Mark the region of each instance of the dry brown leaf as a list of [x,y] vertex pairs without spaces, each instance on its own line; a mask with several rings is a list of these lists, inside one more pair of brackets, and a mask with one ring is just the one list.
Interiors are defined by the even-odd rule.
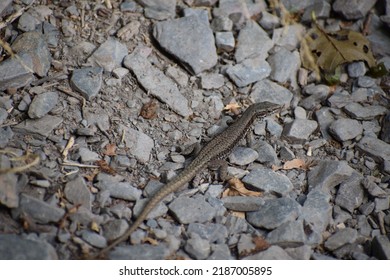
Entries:
[[240,218],[245,219],[246,215],[245,212],[235,211],[231,211],[229,212],[232,216]]
[[270,246],[270,245],[263,237],[259,236],[256,236],[252,238],[252,241],[254,245],[255,245],[253,249],[241,252],[240,257],[245,257],[249,255],[252,255],[265,250],[269,248]]
[[143,105],[143,106],[141,109],[140,115],[144,118],[147,119],[153,119],[157,117],[157,113],[158,105],[156,101],[155,100],[151,100],[151,101]]
[[253,243],[255,244],[256,248],[255,247],[256,252],[264,251],[270,247],[270,245],[264,238],[260,236],[257,236],[253,238]]
[[348,62],[359,61],[365,61],[370,68],[375,66],[376,63],[371,51],[369,41],[360,33],[350,30],[343,30],[336,32],[327,32],[324,30],[317,24],[311,29],[303,39],[305,43],[301,45],[301,59],[304,67],[311,70],[316,71],[311,62],[314,59],[316,65],[317,65],[323,70],[328,73],[334,73],[336,68],[340,65]]
[[299,159],[298,157],[298,159],[294,159],[286,162],[284,163],[283,168],[285,170],[298,169],[302,169],[305,165],[305,161],[303,159]]
[[157,240],[149,237],[146,237],[142,240],[146,243],[150,243],[149,244],[156,246],[159,244]]
[[312,160],[294,159],[293,160],[285,162],[283,166],[278,166],[272,165],[272,170],[275,171],[282,169],[285,170],[297,169],[308,170],[313,166],[315,165],[315,162]]
[[86,181],[93,182],[95,177],[96,177],[97,173],[98,175],[100,171],[96,168],[97,169],[93,169],[92,172],[83,175],[84,178],[88,180]]
[[99,160],[95,162],[99,167],[101,171],[111,175],[115,175],[117,174],[116,170],[109,166],[106,161],[102,160]]
[[227,196],[238,195],[236,194],[243,196],[251,196],[258,197],[262,195],[262,193],[260,192],[248,190],[242,182],[237,178],[233,178],[229,180],[228,179],[229,189],[232,189],[232,192],[229,192]]
[[108,156],[114,156],[116,155],[116,151],[117,147],[115,143],[105,145],[105,151],[102,153]]
[[227,104],[224,108],[225,111],[229,111],[233,113],[234,115],[238,115],[239,114],[239,110],[241,107],[239,104],[235,103],[229,103],[231,104]]

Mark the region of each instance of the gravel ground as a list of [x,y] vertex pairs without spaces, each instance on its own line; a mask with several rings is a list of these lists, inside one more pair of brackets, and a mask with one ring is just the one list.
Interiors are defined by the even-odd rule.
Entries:
[[[279,2],[259,0],[193,0],[127,1],[2,0],[0,6],[0,186],[0,259],[81,259],[95,253],[123,233],[151,195],[184,168],[192,158],[185,153],[189,147],[206,142],[238,116],[241,110],[254,102],[270,101],[285,106],[283,111],[256,122],[248,135],[228,158],[228,174],[238,179],[223,183],[215,170],[206,170],[176,193],[169,196],[149,215],[148,220],[130,237],[130,243],[123,243],[108,255],[112,259],[390,259],[390,148],[389,75],[376,78],[367,75],[368,67],[364,60],[345,64],[338,85],[331,86],[315,79],[315,74],[301,66],[300,41],[311,25],[311,12],[315,11],[319,23],[329,30],[350,29],[367,34],[375,59],[390,69],[390,1],[349,1],[283,0]],[[284,4],[285,10],[270,3]],[[8,45],[16,55],[11,56]]]

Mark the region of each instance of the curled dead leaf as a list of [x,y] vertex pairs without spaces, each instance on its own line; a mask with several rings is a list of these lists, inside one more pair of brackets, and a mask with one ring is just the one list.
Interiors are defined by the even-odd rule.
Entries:
[[303,39],[300,52],[302,62],[304,67],[313,71],[317,70],[313,63],[328,73],[334,73],[337,67],[345,63],[356,61],[365,61],[370,68],[375,66],[376,62],[370,49],[370,43],[362,34],[351,30],[343,30],[336,32],[326,32],[322,27],[315,23],[315,27],[308,31],[307,35]]
[[141,109],[140,115],[144,118],[147,119],[153,119],[157,117],[157,113],[158,105],[156,101],[155,100],[151,100],[151,101],[143,105],[143,106]]

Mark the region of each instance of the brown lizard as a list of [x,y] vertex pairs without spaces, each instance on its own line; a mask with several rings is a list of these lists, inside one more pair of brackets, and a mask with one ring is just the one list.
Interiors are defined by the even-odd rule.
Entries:
[[267,102],[252,104],[242,115],[239,119],[238,119],[224,131],[216,136],[202,148],[194,160],[177,176],[160,189],[148,202],[140,214],[128,230],[124,234],[98,253],[97,257],[102,257],[108,252],[122,242],[129,238],[129,237],[147,217],[148,215],[156,206],[160,202],[168,195],[176,191],[182,186],[190,181],[203,169],[207,167],[210,162],[226,158],[232,150],[245,136],[253,122],[259,117],[263,117],[282,108],[282,106]]

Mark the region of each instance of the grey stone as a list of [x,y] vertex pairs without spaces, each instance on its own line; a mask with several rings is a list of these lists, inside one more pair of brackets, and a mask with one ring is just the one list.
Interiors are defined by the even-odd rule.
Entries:
[[199,260],[206,259],[209,255],[211,251],[210,244],[208,240],[202,239],[199,235],[192,233],[191,238],[186,241],[184,248],[187,253],[193,258]]
[[311,247],[307,245],[304,245],[299,247],[293,248],[285,248],[284,250],[295,260],[309,260],[311,256],[312,252],[312,251]]
[[103,225],[103,234],[105,238],[109,241],[113,241],[121,236],[125,233],[129,226],[127,222],[125,220],[121,219],[117,219],[109,221]]
[[357,103],[350,103],[344,107],[344,109],[348,115],[355,119],[360,120],[371,120],[379,116],[386,114],[389,110],[387,108],[379,105],[363,106]]
[[247,165],[255,161],[259,156],[259,154],[254,150],[250,148],[244,147],[240,147],[240,146],[235,148],[229,156],[229,161],[230,163],[240,165],[240,166]]
[[210,256],[209,255],[208,260],[229,260],[234,259],[232,255],[231,254],[230,249],[227,244],[211,244],[211,248],[212,252]]
[[269,76],[271,72],[271,68],[268,63],[262,57],[256,56],[258,57],[250,58],[246,59],[240,63],[233,66],[227,67],[226,73],[233,82],[239,87],[244,87],[250,84],[261,80]]
[[390,55],[390,51],[388,47],[390,43],[390,39],[387,35],[387,31],[386,28],[383,28],[383,23],[380,19],[376,14],[373,14],[371,20],[370,29],[370,33],[366,38],[370,41],[371,49],[374,55],[383,56],[388,56]]
[[106,222],[106,217],[98,215],[93,214],[90,210],[87,209],[82,206],[80,206],[77,210],[77,212],[73,213],[69,216],[70,221],[74,224],[85,228],[90,228],[92,222],[99,224],[99,225],[105,222]]
[[0,108],[0,125],[4,123],[4,122],[7,118],[8,117],[8,113],[7,110],[6,110],[2,108]]
[[292,259],[283,249],[278,246],[272,246],[266,250],[263,251],[253,255],[243,258],[243,260],[292,260]]
[[179,222],[183,224],[187,224],[196,222],[203,223],[211,220],[215,216],[216,212],[215,208],[214,208],[201,197],[193,198],[183,197],[179,197],[172,202],[169,206],[170,210],[174,216]]
[[191,116],[192,112],[190,108],[189,108],[187,99],[180,93],[175,83],[170,79],[164,75],[164,73],[154,66],[145,58],[139,55],[135,52],[131,53],[133,54],[127,56],[124,61],[124,65],[128,68],[134,73],[142,87],[144,88],[161,101],[165,103],[177,113],[185,117]]
[[3,260],[57,260],[58,258],[57,254],[54,248],[48,243],[43,241],[39,241],[31,240],[25,238],[14,234],[0,234],[0,244],[3,244],[0,247],[0,259]]
[[358,215],[360,216],[357,216],[357,227],[359,234],[367,237],[371,236],[372,229],[366,217],[362,215]]
[[[278,159],[275,149],[266,141],[257,141],[253,148],[257,151],[258,155],[257,161],[268,166],[273,165],[279,165],[280,161]],[[269,130],[269,123],[267,122],[268,127],[267,127]]]
[[17,213],[23,213],[31,218],[38,223],[46,224],[52,222],[57,222],[62,219],[65,213],[64,209],[57,207],[51,205],[43,201],[25,194],[20,194],[19,208],[15,209]]
[[345,106],[351,102],[352,100],[351,94],[345,90],[338,90],[340,91],[336,91],[332,96],[328,98],[328,103],[329,103],[331,107],[337,108],[341,108]]
[[168,67],[165,73],[166,73],[166,75],[175,81],[178,85],[182,87],[186,87],[188,83],[188,77],[186,73],[185,73],[177,67],[172,66],[168,66]]
[[206,224],[194,223],[192,223],[188,225],[187,232],[190,236],[194,233],[198,235],[203,239],[208,240],[209,243],[224,243],[228,237],[228,233],[227,228],[223,225],[214,223]]
[[375,5],[376,1],[371,1],[357,0],[353,1],[343,0],[337,0],[333,3],[332,7],[334,11],[340,13],[348,20],[354,20],[362,18],[366,16],[366,15],[372,8]]
[[142,191],[137,188],[133,187],[130,183],[126,182],[115,182],[107,180],[99,180],[99,182],[95,185],[99,190],[103,191],[107,190],[110,192],[110,196],[116,198],[122,199],[130,201],[135,201],[139,199],[141,195]]
[[315,168],[309,171],[308,176],[308,181],[309,189],[319,188],[325,190],[325,191],[335,187],[347,179],[354,173],[354,169],[349,166],[345,161],[326,160],[320,162]]
[[345,228],[335,233],[326,240],[324,244],[325,248],[332,251],[337,249],[346,244],[350,244],[354,243],[356,239],[358,234],[356,229],[349,228]]
[[238,241],[237,246],[238,255],[241,256],[245,256],[256,250],[256,245],[254,242],[254,236],[253,238],[252,234],[241,234]]
[[28,114],[30,118],[40,118],[42,117],[51,111],[56,105],[58,101],[58,93],[54,92],[46,92],[36,96],[32,101],[29,107]]
[[259,21],[260,26],[265,29],[267,30],[271,30],[274,29],[280,25],[279,17],[276,16],[264,10],[264,11],[261,12],[261,18]]
[[75,69],[72,74],[70,81],[71,86],[82,94],[85,99],[90,100],[98,94],[100,90],[102,83],[102,78],[103,68],[99,67],[88,67],[80,69]]
[[[221,17],[214,17],[211,23],[211,27],[213,31],[217,33],[220,32],[231,31],[233,27],[233,22],[229,17],[225,16]],[[228,32],[230,33],[232,32]]]
[[57,48],[58,46],[58,42],[60,37],[60,33],[56,26],[53,25],[46,21],[44,21],[42,25],[43,34],[46,42],[47,42],[49,48]]
[[216,32],[215,36],[216,46],[219,51],[223,51],[230,52],[235,49],[235,39],[232,32]]
[[236,235],[234,234],[239,234],[248,230],[249,226],[245,219],[244,219],[228,214],[225,225],[228,230],[229,236]]
[[124,1],[126,2],[122,2],[120,6],[120,10],[123,12],[136,12],[137,10],[137,3],[133,1]]
[[6,10],[10,8],[13,1],[11,0],[3,0],[5,1],[1,1],[0,4],[0,16],[3,16],[3,12],[5,14],[6,11],[8,11]]
[[288,221],[294,221],[300,215],[302,207],[294,200],[285,197],[282,198],[266,200],[263,206],[257,211],[247,213],[247,221],[254,226],[257,227],[269,229],[274,229],[278,227],[284,223]]
[[292,122],[285,125],[283,131],[283,136],[284,138],[292,143],[298,144],[302,144],[309,140],[310,135],[316,130],[318,126],[317,122],[312,120],[297,119],[293,121]]
[[352,219],[352,217],[348,212],[343,210],[339,205],[334,205],[333,210],[333,221],[334,225],[338,225],[341,224],[346,223],[348,219]]
[[358,78],[357,83],[358,86],[364,88],[369,88],[374,87],[376,83],[374,78],[372,78],[367,76],[363,76]]
[[339,205],[341,207],[351,213],[362,204],[364,196],[364,192],[363,188],[360,183],[362,177],[357,174],[351,176],[348,180],[342,183],[341,184],[338,190],[337,195],[335,200],[335,204]]
[[97,248],[101,248],[102,249],[106,247],[107,245],[107,240],[102,236],[94,232],[93,232],[86,230],[82,232],[82,239],[84,240],[91,245]]
[[[12,44],[12,48],[14,52],[18,53],[19,56],[27,55],[31,57],[31,68],[29,63],[25,64],[31,69],[40,77],[46,76],[50,68],[51,60],[51,55],[46,42],[42,34],[38,32],[32,31],[24,33],[17,37],[16,41]],[[24,59],[21,60],[25,61]]]
[[93,151],[92,151],[85,147],[81,147],[78,152],[81,160],[81,162],[85,163],[86,162],[94,162],[100,160],[99,154]]
[[116,68],[121,66],[124,58],[128,53],[127,47],[114,38],[110,37],[94,51],[92,55],[88,58],[87,62],[95,66],[103,69],[108,72],[112,72]]
[[178,59],[181,64],[189,71],[194,74],[198,74],[203,71],[214,67],[217,62],[217,57],[213,33],[207,22],[207,24],[200,18],[196,16],[190,16],[163,22],[158,22],[153,29],[153,35],[161,47],[166,51]]
[[281,0],[281,4],[289,11],[292,12],[296,12],[300,10],[303,10],[310,6],[313,2],[313,0]]
[[379,235],[374,237],[372,243],[372,251],[374,256],[379,259],[384,260],[389,260],[390,258],[390,243],[389,238],[383,235]]
[[205,9],[198,9],[188,8],[184,8],[183,12],[183,16],[185,17],[192,16],[196,16],[200,18],[204,23],[208,25],[209,23],[209,12]]
[[364,62],[360,61],[358,62],[353,62],[348,65],[348,73],[350,77],[355,78],[359,77],[364,76],[367,70],[365,66]]
[[255,102],[261,102],[268,101],[272,103],[277,104],[289,106],[293,95],[289,90],[267,79],[264,79],[254,84],[254,85],[250,94],[250,98]]
[[387,196],[388,194],[382,189],[371,179],[366,177],[362,181],[362,183],[364,187],[370,195],[374,197],[378,197],[382,198]]
[[158,1],[148,0],[142,0],[138,2],[144,7],[145,13],[145,17],[158,20],[163,20],[171,18],[174,18],[176,13],[176,1],[174,0],[162,0]]
[[81,205],[85,207],[87,209],[91,210],[92,197],[90,192],[83,177],[79,176],[77,176],[74,180],[67,182],[65,186],[64,193],[66,197],[66,199],[75,205]]
[[225,82],[224,77],[224,76],[218,73],[204,73],[200,75],[201,79],[201,87],[204,89],[217,89],[223,86]]
[[275,45],[283,47],[291,51],[296,49],[306,31],[305,27],[303,25],[299,24],[292,24],[294,25],[289,25],[285,27],[278,28],[273,31],[273,35],[272,40]]
[[11,127],[7,126],[3,128],[1,126],[0,129],[0,148],[4,148],[12,138],[14,136],[14,132],[13,134]]
[[353,119],[347,119],[343,118],[341,119],[336,120],[330,125],[329,130],[329,131],[336,139],[337,140],[342,142],[345,141],[350,140],[362,135],[363,131],[363,127],[362,126],[357,120]]
[[380,136],[381,140],[383,140],[385,142],[390,144],[390,111],[383,119],[382,128]]
[[283,147],[280,148],[279,154],[282,161],[289,161],[295,158],[295,155],[293,151],[292,151],[288,148],[283,146]]
[[303,222],[301,219],[296,221],[289,221],[281,225],[269,233],[266,238],[267,242],[273,245],[277,245],[283,248],[290,247],[296,247],[304,245],[306,240],[306,235],[305,235]]
[[[147,216],[147,219],[155,219],[164,215],[168,212],[168,208],[165,204],[164,202],[160,202]],[[141,214],[142,210],[143,210],[150,199],[148,198],[144,199],[139,199],[135,205],[133,209],[134,213],[134,216],[137,217]]]
[[[13,208],[18,207],[19,203],[18,191],[17,182],[17,176],[14,174],[10,173],[6,173],[4,174],[0,174],[0,203],[5,206],[9,208]],[[4,170],[10,167],[1,166],[1,163],[0,166],[0,170]]]
[[297,78],[297,72],[301,64],[300,59],[299,53],[296,51],[292,52],[282,47],[275,53],[269,56],[267,60],[270,65],[272,70],[270,74],[270,78],[275,81],[279,83],[284,84],[288,81],[293,89],[298,89]]
[[375,210],[376,212],[388,210],[390,207],[390,196],[386,196],[388,197],[380,198],[375,198]]
[[167,249],[165,245],[161,244],[157,245],[145,244],[138,244],[133,246],[119,247],[115,248],[109,255],[109,259],[116,260],[165,260],[170,254],[169,250]]
[[381,163],[384,161],[390,161],[390,144],[387,143],[376,138],[369,136],[364,136],[359,142],[356,146],[360,151],[368,155],[373,158],[376,162]]
[[260,209],[258,208],[264,204],[264,199],[260,197],[242,196],[228,196],[222,198],[222,201],[227,209],[235,211],[244,211],[242,212],[251,211],[255,211]]
[[322,190],[317,188],[309,192],[302,208],[302,213],[299,218],[300,219],[304,220],[306,225],[311,225],[313,230],[320,235],[320,240],[311,240],[310,244],[316,244],[321,243],[322,239],[322,232],[326,229],[330,222],[332,217],[332,207],[330,203],[330,195]]
[[312,20],[312,13],[314,12],[317,19],[325,19],[329,18],[330,13],[331,9],[331,5],[328,2],[324,1],[316,1],[311,5],[306,8],[304,13],[302,16],[302,21],[305,22],[311,22]]
[[368,93],[370,92],[369,89],[365,88],[359,88],[355,90],[354,90],[351,95],[351,101],[356,102],[366,102],[366,101],[371,99],[373,97]]
[[375,207],[375,203],[373,202],[369,202],[362,204],[359,208],[360,213],[361,213],[366,216],[370,215],[373,211]]
[[246,24],[244,28],[240,30],[237,40],[236,52],[235,53],[235,58],[237,62],[241,62],[248,58],[257,57],[261,59],[265,59],[268,55],[268,51],[272,48],[273,44],[272,40],[270,39],[268,35],[255,21],[249,20]]
[[294,113],[294,117],[297,119],[306,119],[307,117],[307,115],[305,109],[299,106],[297,106],[296,108],[295,106]]
[[36,17],[35,17],[34,13],[30,10],[28,10],[28,11],[22,14],[19,19],[18,24],[18,29],[19,29],[25,32],[32,31],[34,31],[39,23],[40,25],[40,20]]
[[332,113],[331,112],[330,108],[324,107],[319,110],[315,112],[315,117],[319,125],[321,133],[324,138],[328,140],[332,138],[330,134],[329,133],[329,128],[330,126],[333,122],[335,120]]
[[92,111],[85,110],[84,113],[84,117],[86,121],[87,119],[87,124],[91,126],[93,125],[97,126],[100,130],[106,131],[110,129],[110,124],[109,115],[101,109],[96,109]]
[[255,1],[257,2],[249,1],[225,0],[219,0],[219,6],[213,8],[213,17],[228,17],[232,20],[234,24],[237,29],[241,29],[241,28],[245,21],[253,16],[257,16],[261,11],[266,10],[266,5],[264,1]]
[[63,122],[63,120],[61,117],[45,115],[45,116],[39,119],[33,120],[27,119],[15,126],[14,127],[14,131],[23,134],[28,134],[33,136],[39,139],[44,139],[50,135],[52,131],[53,130]]
[[28,53],[19,55],[20,59],[14,58],[11,57],[7,59],[0,63],[0,92],[9,88],[18,88],[23,87],[29,84],[33,79],[33,73],[30,72],[29,69],[32,69],[33,65],[32,57]]
[[151,152],[154,147],[154,141],[147,135],[137,130],[120,125],[120,131],[125,133],[124,142],[126,146],[129,150],[129,153],[135,157],[139,161],[142,163],[148,162],[151,154]]
[[329,87],[324,85],[318,85],[310,84],[304,87],[304,92],[309,96],[303,99],[299,102],[299,105],[308,110],[311,110],[317,107],[319,102],[320,103],[326,99],[327,99],[328,95],[330,91]]
[[288,194],[293,188],[291,181],[289,180],[287,176],[278,173],[269,169],[263,168],[261,169],[254,169],[247,175],[243,178],[243,182],[252,186],[255,190],[262,191],[273,194],[284,195]]

